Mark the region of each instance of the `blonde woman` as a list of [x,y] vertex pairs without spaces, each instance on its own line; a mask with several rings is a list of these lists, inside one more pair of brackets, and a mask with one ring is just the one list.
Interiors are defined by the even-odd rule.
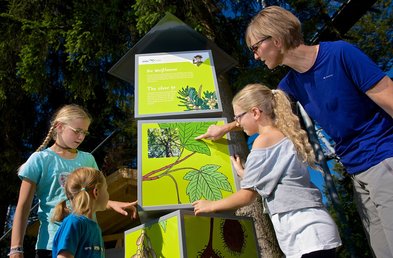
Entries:
[[[20,188],[19,197],[13,221],[11,241],[11,245],[9,256],[13,258],[19,258],[24,257],[23,246],[23,242],[28,218],[34,195],[36,195],[39,201],[38,217],[40,224],[36,245],[36,258],[48,257],[52,257],[52,244],[54,235],[58,229],[58,225],[51,222],[50,220],[53,210],[57,203],[67,198],[66,197],[62,188],[65,180],[70,172],[80,167],[91,167],[97,169],[97,164],[92,154],[77,149],[89,133],[88,131],[91,121],[91,117],[87,111],[80,106],[73,104],[62,106],[54,115],[50,123],[50,128],[44,141],[41,145],[28,159],[19,169],[18,174],[22,181]],[[136,217],[136,212],[135,203],[108,201],[108,208],[116,211],[124,215],[128,214],[126,210],[130,210],[132,219]],[[53,140],[53,144],[49,147],[46,146]]]
[[233,164],[238,174],[242,179],[241,184],[241,190],[226,198],[218,201],[200,200],[193,203],[195,214],[237,209],[253,202],[258,194],[262,196],[268,213],[272,221],[280,248],[287,257],[335,257],[336,248],[341,245],[341,242],[336,225],[324,207],[320,191],[311,183],[307,165],[314,166],[314,155],[305,131],[301,129],[298,118],[292,112],[290,103],[284,92],[280,90],[271,90],[265,86],[258,84],[251,84],[242,89],[234,98],[232,102],[235,114],[234,119],[239,127],[248,135],[258,133],[259,135],[254,142],[244,168],[238,156],[232,157]]
[[[107,190],[107,185],[105,177],[99,170],[93,168],[83,167],[77,169],[68,176],[64,186],[64,190],[68,199],[58,203],[55,208],[52,220],[54,222],[62,222],[54,238],[52,253],[54,257],[60,258],[89,257],[105,257],[105,249],[101,230],[95,219],[95,212],[105,210],[109,199],[109,194]],[[67,200],[70,202],[70,207],[67,206]]]

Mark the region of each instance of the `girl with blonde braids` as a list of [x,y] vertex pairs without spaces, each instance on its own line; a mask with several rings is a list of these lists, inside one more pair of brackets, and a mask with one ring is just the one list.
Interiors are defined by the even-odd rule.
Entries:
[[107,185],[105,177],[100,171],[93,168],[83,167],[77,169],[68,176],[64,186],[65,193],[71,205],[71,211],[67,206],[67,201],[65,200],[59,203],[55,208],[52,220],[54,222],[62,222],[54,238],[52,253],[53,257],[63,258],[84,257],[104,257],[105,251],[101,230],[94,216],[95,212],[105,210],[109,199],[109,194],[107,190]]
[[284,92],[280,90],[271,90],[265,86],[258,84],[251,84],[242,89],[234,98],[232,102],[235,115],[234,119],[239,127],[248,135],[258,133],[246,162],[244,169],[239,156],[231,157],[232,162],[238,174],[242,178],[240,190],[227,198],[216,201],[200,200],[193,203],[195,214],[237,209],[253,202],[259,193],[262,197],[267,211],[272,221],[280,248],[287,257],[335,257],[336,248],[341,245],[341,242],[336,225],[324,207],[320,191],[311,183],[307,165],[314,166],[314,155],[306,134],[301,128],[298,118],[293,114],[290,103]]
[[[50,128],[45,140],[39,148],[28,159],[19,169],[18,174],[22,181],[20,188],[18,203],[15,211],[12,228],[11,245],[9,256],[13,258],[18,258],[23,257],[23,242],[30,210],[34,195],[36,195],[39,201],[38,217],[40,224],[36,245],[36,258],[45,257],[52,257],[52,248],[53,238],[58,228],[57,224],[52,223],[50,219],[52,215],[53,210],[57,203],[66,199],[63,189],[64,182],[69,173],[80,167],[87,167],[98,168],[95,160],[91,153],[76,150],[89,133],[88,131],[91,121],[91,117],[86,110],[77,105],[72,104],[63,106],[54,114],[50,124]],[[136,212],[135,203],[109,201],[107,207],[112,209],[124,215],[127,215],[126,209],[131,210],[131,217],[136,218]],[[51,140],[55,141],[52,146],[47,147]]]

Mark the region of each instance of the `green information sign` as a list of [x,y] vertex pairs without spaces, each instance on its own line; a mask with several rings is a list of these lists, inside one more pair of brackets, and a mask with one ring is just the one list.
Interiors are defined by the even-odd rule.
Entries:
[[196,51],[144,54],[135,55],[135,94],[135,118],[156,117],[170,117],[177,116],[192,117],[205,114],[204,116],[221,113],[222,109],[212,55],[210,50]]
[[170,210],[182,208],[190,208],[192,202],[200,199],[219,200],[237,191],[238,185],[237,175],[232,168],[228,140],[224,138],[218,141],[202,140],[195,140],[194,138],[205,132],[209,126],[214,124],[221,125],[227,121],[223,118],[201,118],[197,119],[188,119],[149,121],[138,121],[138,201],[143,211],[162,210]]

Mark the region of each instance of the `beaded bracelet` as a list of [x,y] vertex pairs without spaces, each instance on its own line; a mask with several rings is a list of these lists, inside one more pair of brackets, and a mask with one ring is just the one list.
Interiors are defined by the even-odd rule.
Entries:
[[8,256],[10,256],[14,254],[20,253],[24,253],[23,247],[22,246],[19,246],[15,247],[11,247],[10,249],[10,253],[9,251]]

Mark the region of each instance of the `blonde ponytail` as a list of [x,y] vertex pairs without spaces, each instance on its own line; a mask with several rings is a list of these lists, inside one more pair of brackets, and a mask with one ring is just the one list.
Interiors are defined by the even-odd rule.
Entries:
[[273,90],[276,92],[273,95],[274,102],[273,107],[273,111],[275,115],[274,123],[277,128],[286,136],[292,141],[298,154],[298,155],[303,162],[307,162],[311,167],[316,168],[315,161],[315,156],[312,148],[309,142],[307,134],[301,127],[300,122],[298,117],[293,113],[291,104],[288,97],[283,91],[279,90]]
[[[75,170],[69,174],[65,182],[64,186],[64,190],[66,194],[67,198],[70,202],[72,207],[72,213],[79,215],[87,215],[92,212],[92,204],[93,200],[91,195],[93,190],[98,188],[106,181],[105,177],[99,170],[89,167],[82,167]],[[67,201],[63,201],[56,206],[54,213],[52,217],[52,221],[62,221],[71,211],[67,209],[65,205]]]
[[67,208],[66,201],[67,200],[63,200],[55,206],[52,218],[51,217],[51,222],[59,222],[64,221],[62,220],[72,212]]

